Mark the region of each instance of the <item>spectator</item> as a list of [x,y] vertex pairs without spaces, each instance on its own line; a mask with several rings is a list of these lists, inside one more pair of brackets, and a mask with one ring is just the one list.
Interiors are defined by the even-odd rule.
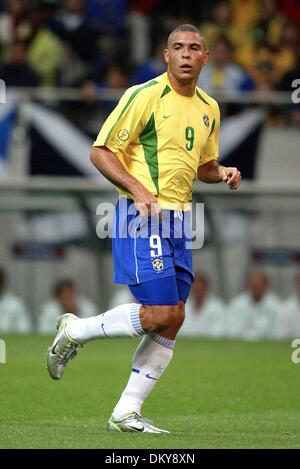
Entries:
[[195,337],[199,336],[214,337],[219,337],[223,334],[224,320],[224,305],[220,299],[211,293],[208,279],[203,275],[198,274],[195,278],[192,288],[190,297],[186,304],[186,317],[180,332],[181,336],[186,336]]
[[249,35],[249,32],[254,25],[260,20],[261,16],[261,0],[231,0],[232,10],[233,19],[234,23],[239,30],[241,35],[240,41],[246,36],[244,35]]
[[278,0],[263,0],[261,3],[262,9],[260,21],[258,21],[251,32],[251,34],[254,40],[255,44],[259,44],[268,43],[271,47],[276,47],[279,45],[280,39],[284,25],[286,21],[284,15],[281,14],[278,8]]
[[0,267],[0,333],[27,333],[32,331],[32,322],[29,317],[24,303],[20,298],[11,292],[7,288],[7,278],[4,269]]
[[220,36],[224,36],[232,42],[233,44],[238,45],[240,39],[240,35],[232,20],[232,7],[230,1],[226,0],[221,1],[217,2],[212,11],[212,20],[207,22],[203,23],[200,28],[203,33],[205,37],[208,49],[213,49],[215,42]]
[[62,55],[61,60],[58,66],[57,73],[57,82],[58,86],[69,87],[74,87],[81,86],[90,74],[90,68],[88,64],[83,62],[73,50],[70,46],[64,44],[62,51]]
[[249,339],[254,339],[275,338],[277,334],[277,321],[281,308],[281,304],[279,299],[273,292],[269,290],[269,280],[265,273],[258,271],[253,271],[249,273],[247,280],[247,287],[246,291],[240,294],[230,302],[228,309],[228,318],[226,326],[226,334],[230,337]]
[[128,5],[127,5],[129,0],[88,0],[86,4],[85,15],[90,22],[99,28],[99,30],[103,31],[105,35],[112,36],[116,36],[120,35],[124,32],[124,28],[126,24],[126,17]]
[[20,40],[15,40],[11,48],[10,57],[8,63],[0,67],[0,77],[4,80],[7,87],[33,87],[38,86],[40,82],[40,78],[27,62],[27,45],[24,41]]
[[284,74],[296,66],[297,51],[297,47],[299,43],[299,27],[293,23],[289,22],[284,25],[284,26],[281,32],[280,38],[277,46],[273,46],[266,42],[261,42],[255,43],[247,50],[247,54],[244,54],[243,60],[240,60],[253,78],[257,84],[256,88],[260,89],[259,85],[261,82],[268,81],[271,87],[276,86]]
[[293,81],[300,78],[300,43],[298,43],[298,44],[295,51],[296,55],[296,65],[285,73],[280,81],[278,85],[278,89],[282,91],[288,91],[292,92],[293,89],[292,86]]
[[285,73],[297,66],[296,65],[297,53],[297,48],[299,47],[300,35],[300,31],[299,26],[292,22],[287,22],[284,27],[282,31],[279,43],[278,48],[275,52],[274,57],[274,66],[278,73],[277,80],[279,81]]
[[264,45],[268,48],[277,46],[283,25],[283,17],[278,13],[277,2],[272,0],[263,0],[262,2],[257,0],[232,0],[233,16],[235,25],[239,31],[240,36],[236,45],[235,60],[250,73],[257,61],[258,52],[256,48]]
[[55,35],[50,31],[46,25],[46,21],[48,18],[49,10],[44,8],[42,4],[39,4],[36,0],[32,0],[28,5],[26,19],[18,28],[18,37],[28,42],[28,62],[36,72],[40,75],[42,82],[41,84],[47,86],[54,86],[56,81],[58,66],[61,61],[62,55],[62,45]]
[[158,0],[130,0],[130,11],[127,17],[128,34],[130,59],[135,64],[141,64],[149,57],[151,48],[150,36],[151,36],[151,15],[158,3]]
[[249,50],[251,50],[253,39],[251,35],[251,31],[254,25],[260,20],[261,14],[261,0],[230,0],[231,8],[231,14],[234,34],[228,36],[235,48],[233,57],[235,62],[246,69],[249,64]]
[[76,284],[72,280],[66,279],[58,282],[53,289],[53,297],[42,305],[39,320],[38,329],[40,333],[52,333],[55,328],[55,324],[57,316],[67,313],[71,313],[76,315],[79,317],[89,317],[98,314],[97,307],[85,297],[79,294],[78,295]]
[[14,40],[17,39],[17,32],[19,24],[21,23],[24,17],[25,5],[24,0],[6,0],[6,11],[0,14],[0,45],[3,49],[4,55],[4,59],[7,50]]
[[246,72],[232,61],[232,53],[233,51],[231,42],[226,37],[222,36],[217,39],[214,46],[213,51],[212,59],[203,69],[199,77],[198,85],[206,92],[213,95],[213,92],[217,90],[227,91],[240,90],[243,86],[244,82],[249,79]]
[[[126,66],[121,61],[117,61],[110,64],[102,78],[99,73],[98,75],[93,77],[95,81],[86,81],[82,88],[84,101],[94,106],[97,102],[98,87],[101,91],[101,88],[117,89],[123,89],[128,87],[128,76],[129,72]],[[108,115],[112,110],[115,106],[115,100],[104,100],[99,103],[99,107],[104,117]]]
[[261,91],[268,91],[273,89],[278,79],[278,72],[275,67],[274,60],[274,51],[269,44],[265,43],[259,45],[252,51],[253,55],[251,62],[251,66],[248,70],[254,82],[254,89]]
[[300,129],[300,108],[299,104],[298,104],[294,106],[291,111],[291,125],[296,128]]
[[155,47],[154,51],[154,55],[145,61],[135,72],[132,79],[132,84],[134,85],[143,83],[152,79],[166,71],[166,65],[163,54],[166,44],[167,39],[163,38],[158,41]]
[[279,319],[279,324],[278,329],[279,337],[284,338],[300,338],[300,272],[298,272],[295,277],[295,293],[283,303],[282,312],[281,316]]
[[94,29],[85,16],[85,10],[86,4],[85,0],[65,0],[63,4],[63,9],[57,14],[56,21],[53,25],[53,30],[64,43],[71,48],[73,52],[84,62],[87,63],[94,62],[97,57],[98,47],[97,49],[98,32]]

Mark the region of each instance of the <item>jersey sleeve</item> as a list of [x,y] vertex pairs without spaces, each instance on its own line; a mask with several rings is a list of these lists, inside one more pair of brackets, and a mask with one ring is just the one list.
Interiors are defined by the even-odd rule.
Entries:
[[199,162],[199,166],[200,166],[212,160],[217,160],[219,155],[219,141],[220,119],[220,112],[219,107],[216,101],[213,102],[214,110],[214,117],[211,126],[211,131],[205,146],[200,157]]
[[131,87],[124,94],[115,108],[104,123],[93,146],[105,146],[117,155],[125,152],[128,145],[132,142],[136,140],[142,131],[146,124],[148,115],[149,101],[143,92],[138,89],[133,90]]

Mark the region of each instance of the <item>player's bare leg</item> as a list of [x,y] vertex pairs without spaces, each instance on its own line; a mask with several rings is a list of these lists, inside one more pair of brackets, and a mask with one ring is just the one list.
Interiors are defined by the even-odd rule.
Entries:
[[141,417],[141,409],[144,402],[156,383],[167,367],[172,358],[176,335],[184,320],[185,309],[182,301],[178,305],[168,306],[143,306],[140,311],[141,323],[144,329],[147,333],[142,340],[137,349],[133,358],[132,367],[132,371],[127,385],[120,398],[108,423],[107,427],[109,431],[150,431],[153,433],[162,433],[163,431],[157,428],[152,425],[149,430],[149,422]]
[[108,424],[108,430],[127,431],[139,431],[155,433],[162,433],[166,431],[153,426],[151,422],[142,418],[140,412],[143,403],[160,377],[172,358],[176,335],[184,319],[184,302],[177,305],[159,306],[142,306],[138,304],[132,304],[122,305],[96,317],[81,319],[64,315],[58,320],[58,333],[52,345],[49,349],[47,363],[50,376],[54,379],[61,379],[67,362],[76,355],[77,350],[87,342],[98,338],[131,337],[146,334],[134,355],[132,372],[127,385],[120,399]]
[[184,302],[180,301],[178,305],[158,306],[149,306],[143,305],[140,310],[140,318],[143,329],[149,333],[153,332],[157,333],[161,333],[162,336],[168,339],[174,340],[180,328],[183,323],[185,315],[185,306]]

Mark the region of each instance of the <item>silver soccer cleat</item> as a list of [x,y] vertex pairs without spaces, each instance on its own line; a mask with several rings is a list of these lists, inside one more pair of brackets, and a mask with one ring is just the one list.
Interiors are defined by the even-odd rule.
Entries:
[[76,355],[78,350],[82,345],[72,340],[67,336],[66,329],[67,324],[74,320],[78,320],[78,317],[69,313],[59,316],[57,320],[56,327],[58,331],[56,336],[52,345],[48,350],[47,359],[47,368],[50,375],[52,379],[58,380],[62,378],[64,371],[65,367],[69,360],[74,358]]
[[107,427],[107,431],[130,432],[143,432],[160,434],[163,433],[169,433],[169,431],[158,428],[154,426],[150,420],[144,418],[136,412],[132,413],[120,420],[116,420],[112,415],[108,422]]

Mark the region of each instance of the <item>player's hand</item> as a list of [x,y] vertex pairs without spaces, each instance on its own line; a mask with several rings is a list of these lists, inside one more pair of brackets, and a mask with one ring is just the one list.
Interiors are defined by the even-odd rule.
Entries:
[[230,189],[235,190],[239,188],[241,181],[241,174],[239,170],[237,168],[233,167],[220,167],[219,172],[219,174],[223,182],[224,182],[228,185]]
[[150,216],[156,216],[161,217],[161,209],[159,205],[155,196],[149,192],[146,188],[142,188],[135,192],[134,196],[135,208],[139,211],[142,218],[146,218]]

